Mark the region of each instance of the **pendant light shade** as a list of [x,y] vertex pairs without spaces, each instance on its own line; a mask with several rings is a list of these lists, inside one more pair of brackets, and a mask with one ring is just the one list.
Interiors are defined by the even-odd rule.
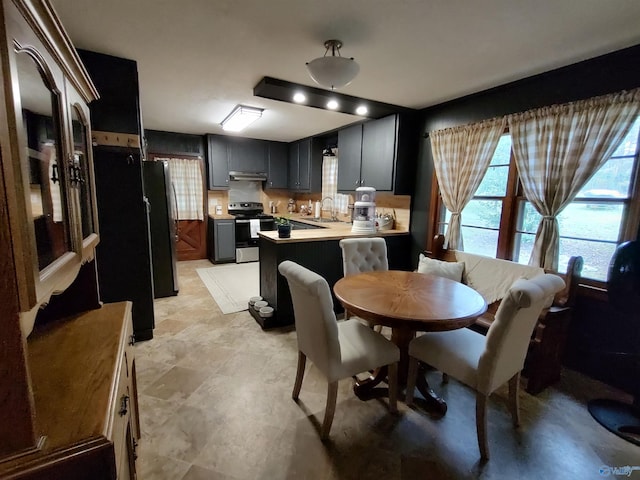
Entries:
[[[317,58],[306,64],[309,73],[311,77],[315,82],[324,87],[335,89],[341,88],[349,84],[356,76],[359,72],[359,66],[352,58],[340,57],[340,49],[343,43],[339,40],[327,40],[324,44],[326,49],[325,56]],[[331,50],[331,56],[326,56],[330,48]]]

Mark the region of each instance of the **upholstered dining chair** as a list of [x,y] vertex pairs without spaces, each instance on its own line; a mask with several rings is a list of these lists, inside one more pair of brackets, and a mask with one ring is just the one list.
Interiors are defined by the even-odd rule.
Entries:
[[307,358],[311,360],[327,379],[328,383],[327,400],[324,418],[320,433],[323,440],[328,438],[335,411],[338,381],[383,366],[388,366],[389,388],[389,410],[393,413],[397,412],[397,364],[400,355],[398,347],[379,334],[373,331],[355,319],[337,322],[333,307],[333,303],[328,283],[323,277],[291,261],[283,261],[278,268],[287,281],[290,289],[293,305],[298,347],[298,360],[297,371],[292,398],[297,401],[301,389]]
[[407,386],[406,403],[412,405],[419,360],[473,388],[476,392],[476,420],[478,443],[482,459],[488,459],[486,407],[489,395],[508,381],[509,385],[509,401],[514,427],[519,426],[519,381],[530,339],[537,320],[548,298],[564,288],[564,281],[556,275],[542,274],[529,280],[521,279],[515,281],[500,304],[494,320],[485,336],[466,328],[451,331],[426,333],[412,340],[409,346],[410,361]]
[[[342,251],[343,265],[343,274],[345,277],[351,275],[364,272],[383,270],[388,270],[387,246],[385,240],[380,237],[370,238],[353,238],[340,240],[339,245]],[[345,309],[345,318],[349,318],[350,314]],[[382,327],[380,326],[378,332]]]

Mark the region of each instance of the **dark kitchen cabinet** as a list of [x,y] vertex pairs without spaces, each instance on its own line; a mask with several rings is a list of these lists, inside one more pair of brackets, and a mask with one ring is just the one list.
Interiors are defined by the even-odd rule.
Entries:
[[227,137],[228,163],[228,167],[229,171],[234,171],[250,173],[265,173],[267,162],[267,141],[249,138]]
[[288,179],[288,188],[291,190],[307,192],[321,192],[322,147],[319,142],[313,142],[313,139],[308,138],[289,144]]
[[226,137],[218,135],[209,134],[207,137],[207,153],[208,175],[208,190],[214,190],[227,189],[229,186],[229,165],[228,146]]
[[379,191],[386,191],[398,194],[413,194],[415,168],[418,150],[418,133],[413,116],[396,114],[340,130],[338,134],[338,144],[340,159],[338,174],[338,191],[352,191],[361,186],[370,186]]
[[362,139],[363,135],[362,124],[358,124],[341,130],[338,133],[339,161],[339,167],[337,183],[337,187],[339,191],[347,191],[354,190],[360,186],[360,177],[362,153]]
[[268,142],[268,153],[267,176],[267,180],[265,186],[266,189],[288,189],[288,174],[289,170],[288,165],[288,144],[283,142]]
[[208,226],[209,260],[215,263],[236,262],[235,241],[235,219],[216,219],[209,217]]

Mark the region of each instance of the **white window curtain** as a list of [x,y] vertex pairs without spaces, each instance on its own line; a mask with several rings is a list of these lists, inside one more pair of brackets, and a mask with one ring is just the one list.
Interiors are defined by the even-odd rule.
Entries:
[[204,220],[203,199],[203,187],[202,174],[199,160],[195,159],[177,158],[157,158],[154,160],[165,160],[168,162],[172,185],[175,191],[177,208],[177,217],[181,220]]
[[579,191],[613,153],[627,134],[640,111],[640,89],[629,92],[623,92],[572,103],[552,106],[508,116],[509,128],[512,139],[512,147],[524,194],[542,217],[536,233],[535,242],[529,264],[554,270],[558,269],[559,241],[558,214],[572,201]]
[[450,249],[463,251],[464,247],[461,229],[461,212],[475,194],[488,168],[501,136],[504,132],[506,125],[505,117],[472,124],[430,132],[430,138],[436,174],[444,205],[452,213],[445,237],[445,245]]

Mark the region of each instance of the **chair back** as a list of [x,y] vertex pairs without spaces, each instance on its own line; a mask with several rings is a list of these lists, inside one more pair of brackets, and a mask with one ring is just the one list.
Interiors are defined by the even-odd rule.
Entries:
[[283,261],[278,268],[279,272],[287,279],[293,304],[298,347],[323,373],[329,372],[332,364],[341,360],[338,330],[335,314],[333,310],[333,303],[328,283],[325,279],[316,273],[292,261]]
[[385,240],[379,236],[374,238],[353,238],[340,240],[339,244],[342,250],[344,277],[363,272],[383,270],[388,270],[387,248]]
[[548,300],[565,286],[564,282],[559,276],[551,274],[542,274],[529,280],[523,279],[516,280],[503,298],[493,321],[487,333],[485,348],[479,360],[477,389],[482,393],[489,394],[507,381],[523,368],[531,336],[539,316]]

